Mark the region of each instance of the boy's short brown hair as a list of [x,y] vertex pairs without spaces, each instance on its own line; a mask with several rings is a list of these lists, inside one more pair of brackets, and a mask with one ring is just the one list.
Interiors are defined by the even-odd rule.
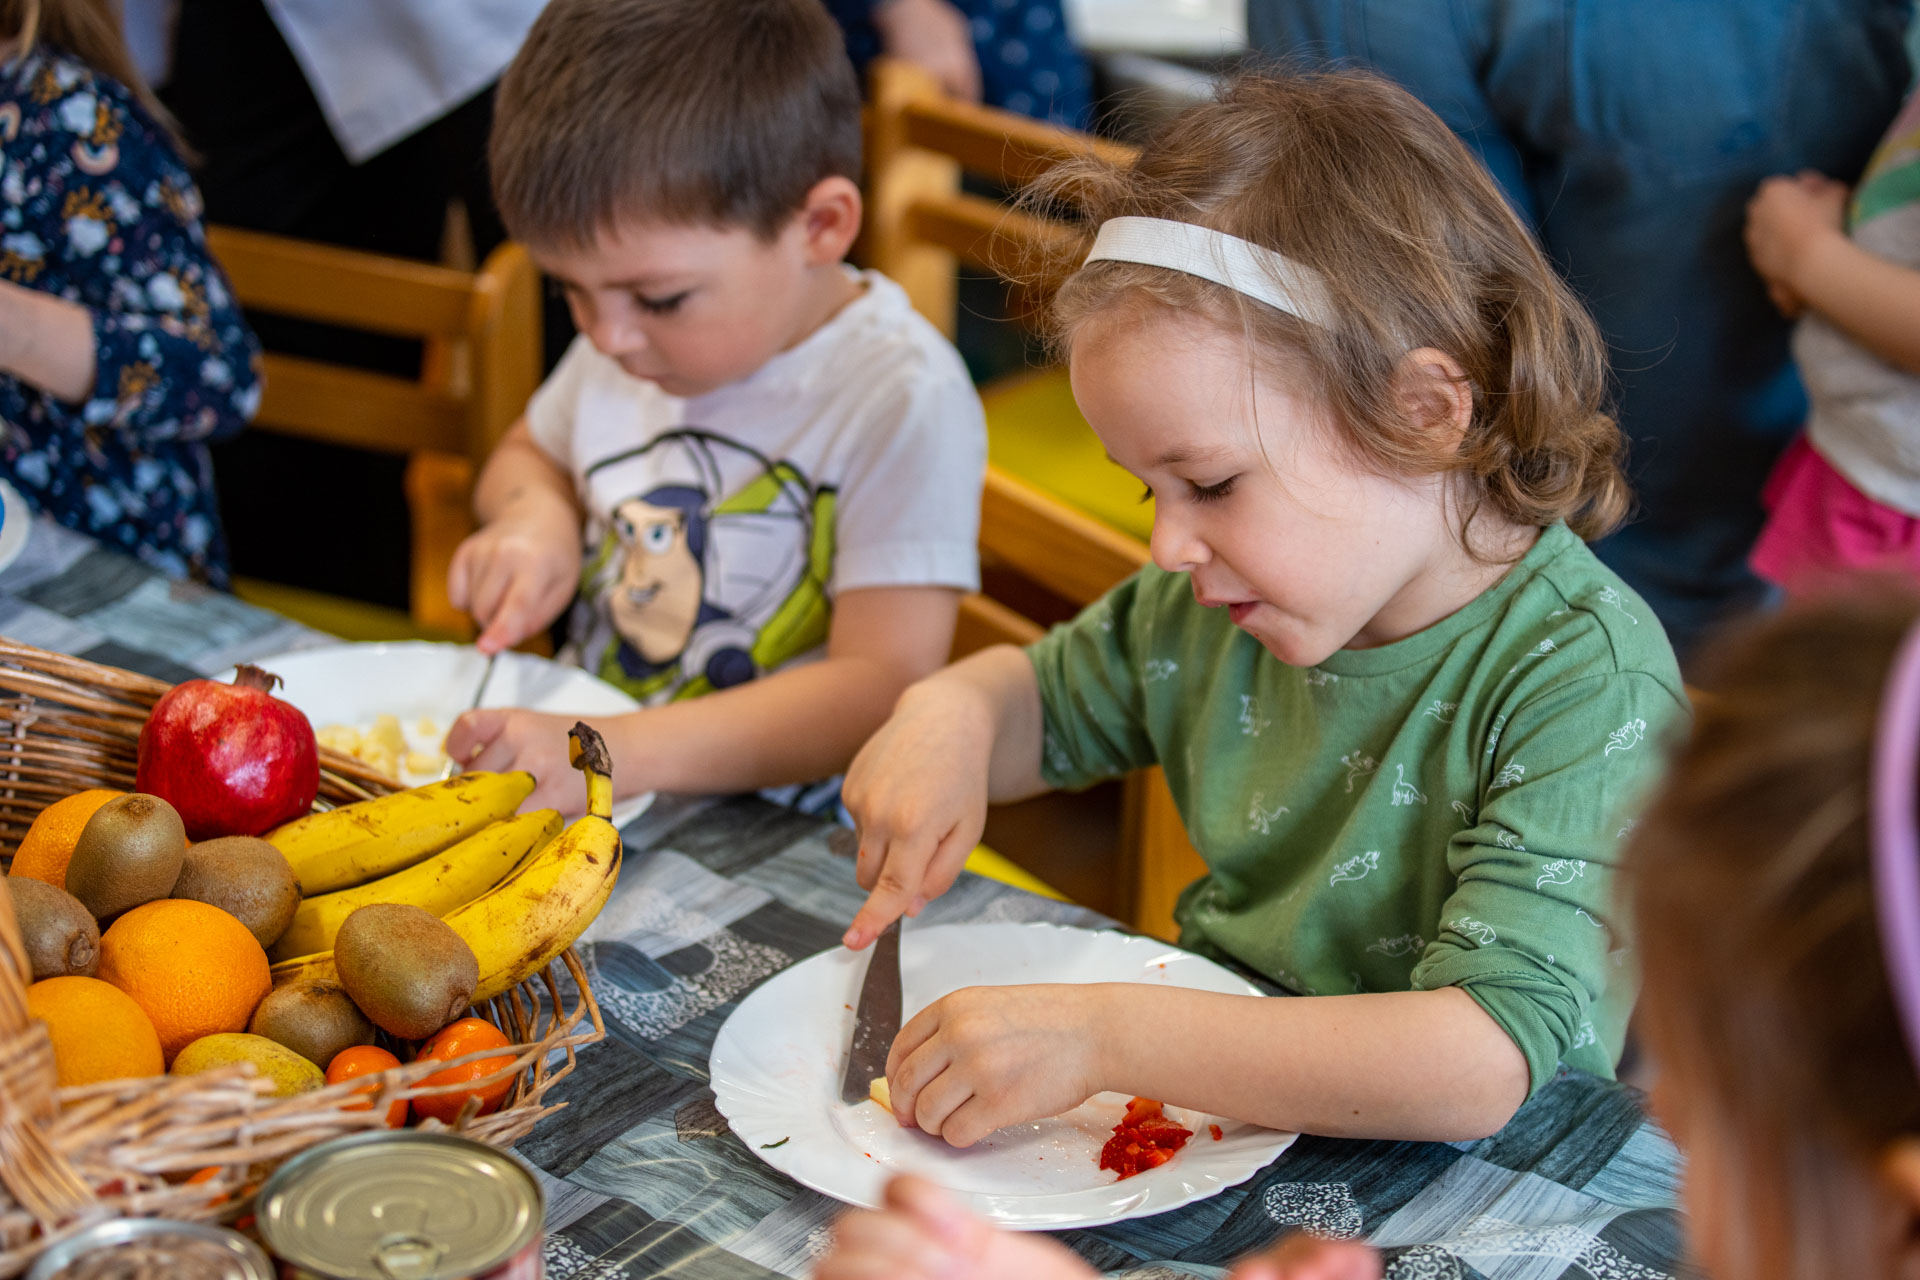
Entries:
[[828,176],[860,177],[860,93],[839,29],[819,0],[553,0],[541,14],[499,85],[488,155],[496,201],[510,234],[533,244],[579,248],[620,222],[637,219],[680,225],[743,226],[768,239],[799,209],[812,186]]

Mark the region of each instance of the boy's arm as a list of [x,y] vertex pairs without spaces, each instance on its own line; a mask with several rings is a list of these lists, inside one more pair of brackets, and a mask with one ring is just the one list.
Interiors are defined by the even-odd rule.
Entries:
[[964,989],[928,1008],[904,1027],[888,1062],[888,1079],[896,1114],[958,1146],[968,1146],[1000,1127],[1060,1113],[1098,1092],[1112,1090],[1280,1129],[1334,1136],[1440,1141],[1471,1141],[1498,1132],[1528,1095],[1528,1064],[1517,1046],[1465,992],[1455,989],[1329,997],[1259,998],[1132,983]]
[[475,645],[490,654],[518,643],[552,622],[576,592],[579,577],[581,516],[571,476],[534,441],[525,416],[509,429],[486,462],[475,489],[474,510],[482,527],[460,545],[449,568],[449,602],[471,614],[482,629]]
[[843,771],[860,746],[884,721],[905,687],[943,665],[952,642],[959,593],[941,587],[888,587],[847,591],[836,596],[825,658],[696,698],[672,703],[622,718],[608,735],[617,761],[629,761],[647,789],[695,792],[737,792],[827,777]]

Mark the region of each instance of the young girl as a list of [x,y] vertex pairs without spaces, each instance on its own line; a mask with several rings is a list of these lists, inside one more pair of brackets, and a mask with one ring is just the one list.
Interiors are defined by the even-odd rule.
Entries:
[[1113,458],[1145,482],[1156,503],[1151,567],[1031,648],[988,650],[910,688],[849,773],[844,794],[862,834],[859,876],[873,892],[845,938],[855,947],[950,884],[981,831],[986,805],[1161,764],[1208,872],[1178,902],[1183,945],[1245,966],[1310,999],[1272,1000],[1102,985],[966,989],[930,1007],[902,1029],[889,1064],[896,1115],[959,1146],[1112,1088],[1293,1131],[1458,1140],[1492,1134],[1562,1064],[1608,1077],[1620,1051],[1633,984],[1614,950],[1612,875],[1633,800],[1658,768],[1658,739],[1685,716],[1684,689],[1658,620],[1581,542],[1613,527],[1627,506],[1616,426],[1602,412],[1604,357],[1595,330],[1480,168],[1434,115],[1383,79],[1341,75],[1243,79],[1169,124],[1128,170],[1065,173],[1100,232],[1053,310],[1079,404]]
[[1805,433],[1791,445],[1767,483],[1765,498],[1770,517],[1750,557],[1755,572],[1790,591],[1803,592],[1839,570],[1882,567],[1920,575],[1920,201],[1920,94],[1903,108],[1855,189],[1813,172],[1764,181],[1749,205],[1745,237],[1753,264],[1781,311],[1800,318],[1792,343],[1811,401]]
[[[1707,661],[1713,695],[1664,792],[1635,835],[1627,866],[1646,986],[1640,1021],[1660,1073],[1656,1109],[1688,1154],[1684,1197],[1695,1258],[1718,1280],[1894,1280],[1920,1269],[1920,849],[1916,850],[1915,756],[1920,743],[1920,601],[1896,589],[1789,610],[1759,623]],[[818,1279],[1008,1276],[1055,1280],[1092,1274],[1053,1242],[990,1232],[933,1187],[911,1184],[892,1187],[885,1213],[850,1215]],[[1380,1264],[1349,1246],[1294,1240],[1282,1267],[1261,1259],[1267,1278],[1378,1276]]]
[[199,199],[161,110],[140,82],[122,39],[118,4],[110,0],[0,0],[0,361],[0,471],[36,509],[177,576],[225,584],[228,566],[206,441],[238,433],[258,406],[257,346],[204,242]]

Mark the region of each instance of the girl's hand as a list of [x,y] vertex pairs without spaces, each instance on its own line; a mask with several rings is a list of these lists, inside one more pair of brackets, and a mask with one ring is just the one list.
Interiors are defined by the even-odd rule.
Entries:
[[991,715],[967,684],[936,677],[906,690],[891,716],[858,753],[845,778],[841,796],[861,836],[855,877],[870,894],[843,939],[849,948],[861,949],[901,915],[917,915],[927,902],[950,888],[984,830],[994,730]]
[[1063,1113],[1103,1090],[1100,1047],[1112,1024],[1104,1015],[1106,986],[1093,984],[968,987],[937,1001],[908,1022],[895,1041],[888,1059],[887,1077],[896,1119],[963,1148],[1008,1125]]
[[[586,796],[578,775],[569,762],[567,732],[580,717],[509,708],[485,708],[464,713],[449,730],[446,743],[447,755],[464,771],[527,771],[536,778],[536,787],[522,809],[554,808],[571,817],[585,812]],[[644,789],[634,779],[634,769],[620,770],[621,754],[615,749],[614,787],[616,799]]]
[[1805,171],[1792,177],[1780,176],[1764,179],[1748,204],[1744,236],[1754,268],[1767,284],[1774,303],[1791,316],[1799,311],[1801,290],[1798,281],[1813,250],[1826,238],[1843,237],[1849,187],[1817,173]]
[[[952,1194],[919,1177],[904,1174],[888,1181],[881,1210],[848,1212],[836,1223],[832,1248],[814,1271],[814,1280],[1066,1280],[1096,1280],[1097,1273],[1081,1259],[1045,1236],[995,1229],[964,1209]],[[1297,1235],[1229,1270],[1228,1280],[1379,1280],[1384,1271],[1379,1254],[1364,1245]]]
[[814,1280],[1056,1280],[1097,1280],[1097,1272],[1062,1246],[1042,1235],[1010,1232],[994,1228],[963,1208],[951,1193],[918,1176],[902,1175],[888,1181],[881,1210],[847,1212],[835,1225],[832,1247],[813,1272]]
[[578,589],[581,567],[580,532],[574,513],[562,502],[543,495],[529,495],[463,541],[456,550],[449,569],[448,592],[451,604],[471,614],[482,629],[475,643],[483,653],[492,654],[512,646],[542,630],[559,617]]
[[945,94],[967,101],[979,102],[982,92],[981,71],[967,16],[948,0],[883,0],[871,10],[873,23],[885,54],[919,65],[934,77]]

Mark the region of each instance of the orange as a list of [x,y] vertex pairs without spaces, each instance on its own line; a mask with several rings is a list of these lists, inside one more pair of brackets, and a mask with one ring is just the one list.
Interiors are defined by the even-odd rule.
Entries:
[[109,789],[92,789],[81,791],[57,801],[41,811],[22,840],[11,864],[10,874],[37,879],[64,889],[66,869],[76,843],[88,820],[105,803],[126,793]]
[[64,975],[34,983],[26,991],[29,1014],[46,1022],[52,1039],[58,1084],[63,1087],[129,1077],[160,1075],[164,1069],[161,1045],[153,1025],[135,1001],[116,988],[96,978]]
[[[449,1060],[482,1050],[507,1047],[510,1042],[494,1025],[482,1019],[470,1017],[455,1022],[438,1032],[416,1056],[415,1061]],[[486,1116],[499,1108],[515,1078],[510,1074],[482,1087],[413,1098],[414,1111],[452,1125],[469,1096],[481,1101],[475,1115]],[[511,1054],[481,1059],[435,1072],[419,1083],[424,1086],[463,1083],[480,1079],[511,1066],[515,1057]]]
[[221,1032],[244,1032],[255,1008],[270,989],[269,967],[264,951],[244,924],[224,910],[192,900],[163,898],[126,911],[102,934],[98,977],[129,994],[153,1023],[168,1063],[193,1040]]
[[[326,1068],[325,1079],[329,1085],[400,1066],[399,1058],[378,1046],[361,1045],[347,1048],[336,1054]],[[386,1125],[392,1129],[406,1125],[408,1102],[402,1099],[389,1104],[386,1115]],[[374,1105],[370,1102],[344,1105],[343,1109],[368,1110]],[[372,1084],[354,1091],[356,1094],[374,1094],[379,1086]]]

